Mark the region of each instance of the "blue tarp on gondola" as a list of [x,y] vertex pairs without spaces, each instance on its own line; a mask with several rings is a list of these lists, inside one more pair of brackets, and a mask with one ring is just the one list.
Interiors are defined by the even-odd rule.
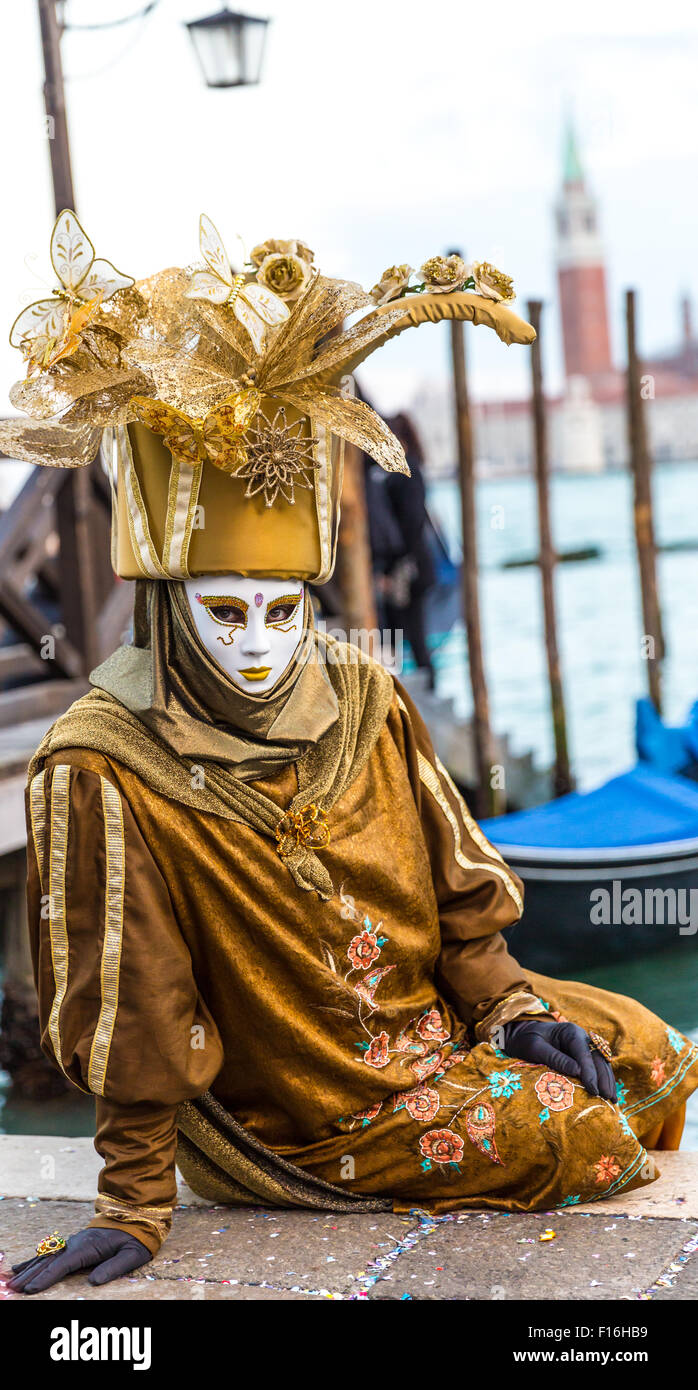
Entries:
[[483,821],[482,828],[490,840],[502,849],[512,845],[557,849],[588,849],[656,844],[698,838],[698,785],[688,779],[661,775],[644,764],[639,764],[632,770],[587,793],[574,793],[539,807]]
[[672,727],[665,724],[648,698],[639,698],[636,705],[636,746],[639,759],[651,765],[656,771],[668,774],[679,773],[698,760],[698,701],[693,705],[686,724],[679,727]]

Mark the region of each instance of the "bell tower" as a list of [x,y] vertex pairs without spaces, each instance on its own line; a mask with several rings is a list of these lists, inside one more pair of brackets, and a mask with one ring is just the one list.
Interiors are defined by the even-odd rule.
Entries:
[[555,209],[557,236],[557,266],[566,377],[593,378],[612,371],[608,317],[605,268],[598,226],[597,204],[588,189],[577,146],[574,129],[570,122],[566,131],[562,190]]

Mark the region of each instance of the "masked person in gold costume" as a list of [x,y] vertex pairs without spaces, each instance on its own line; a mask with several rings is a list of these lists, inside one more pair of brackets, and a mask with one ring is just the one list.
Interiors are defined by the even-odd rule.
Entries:
[[[372,410],[353,396],[347,376],[374,347],[412,325],[454,317],[488,325],[506,342],[529,343],[533,331],[510,310],[511,282],[490,266],[434,256],[413,284],[409,266],[390,267],[372,292],[321,276],[302,242],[268,242],[254,250],[247,269],[233,271],[212,223],[202,218],[203,272],[165,271],[135,286],[100,284],[66,345],[58,329],[37,345],[23,321],[19,335],[31,372],[12,397],[32,418],[2,428],[6,451],[40,462],[77,466],[92,458],[101,435],[114,487],[113,564],[120,576],[137,580],[133,638],[91,674],[92,689],[49,730],[28,770],[29,912],[44,1048],[75,1085],[96,1097],[97,1147],[105,1162],[89,1228],[49,1245],[16,1271],[11,1287],[33,1293],[82,1268],[101,1284],[152,1258],[169,1230],[176,1195],[175,1162],[196,1192],[217,1202],[344,1211],[494,1209],[524,1212],[598,1198],[653,1180],[647,1147],[677,1147],[698,1049],[631,999],[533,974],[510,956],[502,933],[522,912],[522,886],[478,827],[434,750],[418,711],[390,674],[363,651],[315,631],[308,583],[327,580],[334,564],[344,439],[350,439],[388,469],[405,471],[403,449]],[[70,264],[79,263],[82,228],[66,213],[60,236],[75,239]]]

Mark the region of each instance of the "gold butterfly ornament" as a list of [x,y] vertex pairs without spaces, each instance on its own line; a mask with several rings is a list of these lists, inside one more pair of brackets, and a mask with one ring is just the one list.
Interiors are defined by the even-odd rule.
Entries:
[[247,258],[241,239],[236,237],[237,258],[231,261],[219,233],[210,218],[202,213],[199,224],[199,247],[207,269],[193,272],[191,286],[187,293],[188,298],[206,300],[217,305],[230,307],[251,338],[256,354],[261,355],[264,349],[267,329],[280,326],[289,316],[289,309],[282,299],[263,286],[247,280],[244,268]]
[[193,467],[208,458],[214,466],[232,475],[247,461],[247,451],[242,439],[261,402],[261,394],[255,387],[238,391],[225,398],[204,417],[192,417],[160,400],[139,396],[133,396],[130,403],[137,420],[162,437],[164,443],[177,461]]
[[119,290],[134,285],[133,277],[123,275],[108,260],[96,258],[95,249],[72,210],[65,210],[58,216],[52,232],[50,244],[51,264],[59,282],[51,296],[35,301],[20,312],[10,329],[10,343],[21,350],[28,363],[28,375],[46,369],[74,352],[80,344],[81,333],[94,318],[103,302],[111,298]]

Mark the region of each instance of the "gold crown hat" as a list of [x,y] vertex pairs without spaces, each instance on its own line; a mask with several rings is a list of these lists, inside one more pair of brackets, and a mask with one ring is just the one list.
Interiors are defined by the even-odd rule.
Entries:
[[356,283],[322,276],[303,242],[269,240],[232,262],[212,221],[200,218],[201,269],[169,268],[137,283],[100,259],[72,211],[58,217],[51,237],[51,260],[60,284],[52,296],[28,306],[13,324],[10,337],[27,361],[27,377],[12,388],[9,399],[27,417],[0,424],[0,445],[8,455],[42,465],[73,468],[91,463],[101,446],[113,491],[112,564],[119,576],[176,579],[215,572],[327,581],[334,565],[340,506],[344,441],[357,445],[386,470],[409,473],[402,446],[374,410],[353,395],[351,372],[381,345],[410,327],[451,318],[490,326],[505,343],[531,344],[535,331],[508,307],[514,297],[511,279],[485,262],[467,266],[459,256],[431,257],[416,274],[408,265],[392,266],[368,294]]

